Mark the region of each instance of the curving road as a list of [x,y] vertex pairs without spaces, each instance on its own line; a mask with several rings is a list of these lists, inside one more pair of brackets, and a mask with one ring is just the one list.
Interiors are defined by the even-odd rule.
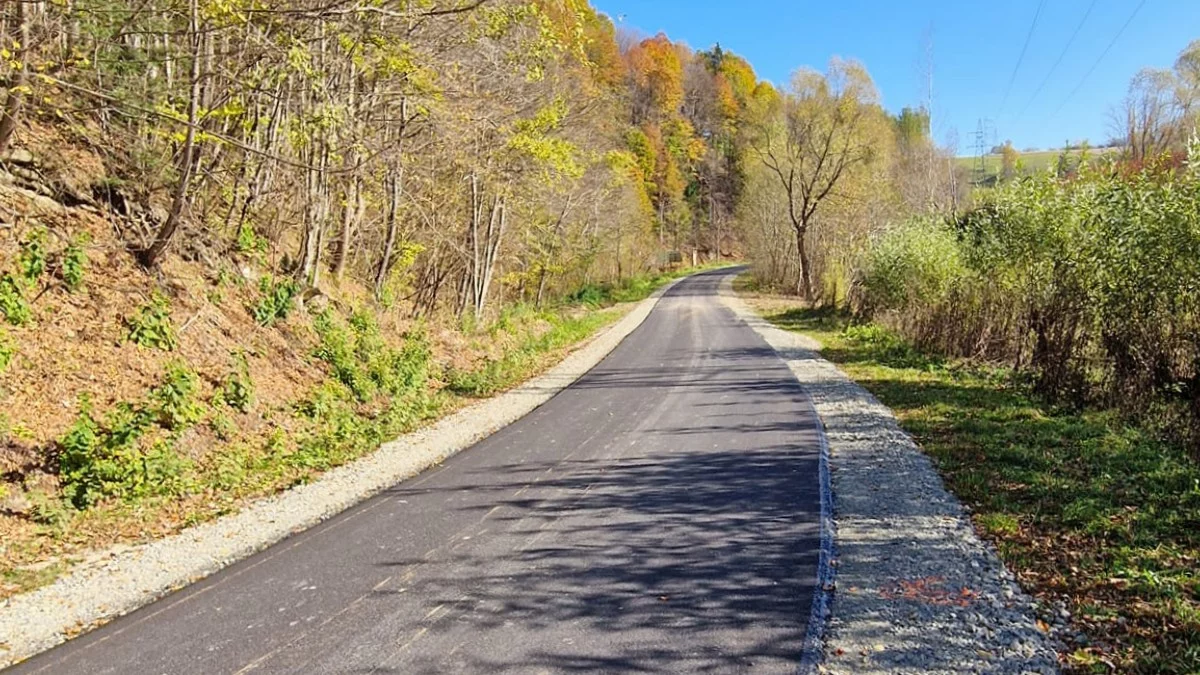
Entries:
[[816,573],[819,504],[817,422],[790,371],[761,338],[720,303],[716,292],[727,271],[692,276],[669,291],[644,323],[589,374],[526,417],[438,467],[232,567],[8,671],[16,673],[211,673],[794,672],[802,651]]

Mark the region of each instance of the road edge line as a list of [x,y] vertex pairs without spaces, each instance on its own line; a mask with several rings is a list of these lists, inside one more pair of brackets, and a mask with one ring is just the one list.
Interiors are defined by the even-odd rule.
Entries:
[[96,552],[90,560],[43,587],[0,601],[0,669],[15,665],[143,607],[325,521],[387,489],[428,470],[531,413],[599,364],[647,319],[664,295],[693,274],[674,280],[653,292],[622,318],[576,348],[546,372],[509,391],[462,408],[427,427],[386,442],[370,454],[326,472],[314,481],[253,501],[238,511],[144,544],[112,547]]

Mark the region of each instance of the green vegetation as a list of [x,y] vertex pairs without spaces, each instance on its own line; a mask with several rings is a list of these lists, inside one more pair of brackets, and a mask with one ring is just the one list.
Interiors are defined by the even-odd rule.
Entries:
[[86,246],[90,239],[85,233],[74,238],[63,252],[62,259],[61,275],[64,283],[71,292],[79,290],[82,286],[84,275],[89,261],[87,253]]
[[11,325],[20,326],[29,322],[32,318],[32,310],[25,295],[24,285],[21,280],[10,273],[3,273],[0,277],[0,312],[4,313],[6,319]]
[[670,281],[696,272],[696,269],[680,269],[658,274],[637,275],[612,284],[590,284],[567,296],[560,306],[548,310],[526,305],[519,305],[506,309],[485,332],[493,339],[500,332],[518,336],[515,346],[498,359],[489,361],[471,370],[448,369],[445,375],[448,391],[467,397],[486,397],[508,389],[536,374],[552,363],[564,347],[577,343],[617,318],[617,312],[602,310],[615,304],[641,301]]
[[43,227],[38,227],[28,232],[20,244],[20,251],[18,262],[21,277],[30,286],[36,283],[45,271],[47,263],[47,230]]
[[1118,408],[1129,417],[1200,451],[1200,396],[1196,368],[1200,356],[1200,226],[1200,170],[1177,171],[1151,163],[1133,174],[1108,165],[1085,169],[1069,180],[1047,174],[1021,179],[982,196],[976,206],[949,223],[921,220],[893,229],[877,240],[863,258],[856,309],[885,323],[925,350],[1002,364],[1031,379],[1036,390],[1055,402]]
[[[697,269],[689,268],[682,268],[661,273],[626,277],[617,282],[607,283],[593,283],[585,285],[565,298],[564,303],[575,304],[593,308],[608,306],[617,303],[636,302],[646,298],[670,281],[695,273]],[[715,265],[698,269],[715,269]]]
[[1045,402],[1008,369],[930,355],[880,325],[852,325],[847,315],[829,309],[788,311],[768,318],[780,326],[811,335],[824,345],[822,353],[896,412],[902,425],[934,460],[949,489],[972,508],[975,523],[1026,587],[1043,599],[1066,598],[1076,626],[1088,634],[1089,642],[1068,647],[1069,662],[1080,671],[1112,672],[1145,673],[1195,673],[1200,667],[1200,496],[1200,468],[1183,448],[1126,422],[1119,415],[1099,409],[1069,410]]
[[[543,369],[554,360],[558,350],[580,341],[611,321],[616,315],[611,312],[601,311],[584,312],[577,315],[518,306],[505,311],[498,323],[509,326],[508,330],[518,327],[528,335],[517,346],[496,360],[488,361],[477,369],[466,371],[449,369],[446,375],[448,389],[454,393],[471,397],[486,397],[510,388]],[[545,325],[539,331],[538,324]]]
[[174,351],[178,345],[178,336],[170,317],[169,302],[165,296],[155,293],[149,302],[140,307],[136,314],[126,319],[126,327],[128,331],[127,340],[142,347],[156,348],[165,351]]
[[191,484],[187,476],[192,464],[176,452],[175,445],[178,435],[201,420],[206,411],[197,398],[198,381],[195,373],[178,363],[168,365],[165,380],[140,403],[120,402],[98,421],[86,400],[79,418],[58,443],[60,474],[64,493],[76,508],[85,509],[110,496],[126,500],[179,494]]
[[0,375],[8,369],[16,355],[17,351],[16,345],[9,334],[0,328]]
[[248,412],[254,402],[254,384],[250,376],[248,363],[244,354],[237,354],[235,358],[235,367],[226,377],[214,393],[211,403],[216,408],[226,406],[243,413]]
[[259,285],[260,297],[250,308],[251,314],[260,325],[268,326],[280,320],[286,319],[294,307],[295,299],[301,290],[299,285],[292,279],[284,278],[277,280],[269,276],[264,276],[260,281]]
[[424,390],[429,371],[430,352],[425,336],[418,330],[404,337],[402,346],[397,349],[387,344],[374,317],[368,312],[361,310],[353,313],[345,323],[328,310],[316,317],[314,324],[321,341],[313,355],[331,365],[335,378],[360,402],[367,402],[382,394],[393,398],[411,396]]

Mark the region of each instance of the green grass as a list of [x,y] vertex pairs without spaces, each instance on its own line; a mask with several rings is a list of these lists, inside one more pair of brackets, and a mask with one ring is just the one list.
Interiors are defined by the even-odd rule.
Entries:
[[489,361],[471,370],[451,370],[446,374],[447,388],[451,393],[471,398],[487,397],[508,389],[539,373],[561,357],[562,350],[585,339],[622,315],[620,311],[607,309],[617,304],[641,301],[671,281],[707,269],[715,269],[720,264],[696,268],[683,268],[656,274],[629,277],[618,283],[587,285],[569,295],[559,306],[543,309],[522,304],[505,310],[493,324],[483,330],[493,338],[499,331],[519,336],[516,346],[497,359]]
[[1063,410],[1044,405],[1006,371],[968,363],[948,361],[920,353],[880,327],[850,328],[846,317],[828,311],[792,310],[766,317],[781,327],[805,333],[824,344],[823,354],[895,411],[901,423],[933,459],[951,491],[972,508],[976,527],[991,540],[1027,589],[1043,599],[1066,599],[1076,625],[1090,640],[1067,648],[1067,663],[1078,672],[1200,673],[1200,465],[1181,448],[1170,445],[1102,410]]
[[676,279],[705,270],[718,269],[729,265],[721,263],[701,266],[694,268],[681,268],[660,273],[628,277],[617,283],[587,284],[566,298],[565,303],[597,307],[607,306],[616,303],[633,302],[642,300],[648,297],[659,288]]
[[[1062,151],[1058,150],[1027,152],[1019,153],[1019,159],[1026,173],[1034,173],[1054,168]],[[983,156],[986,178],[993,179],[1000,174],[1002,166],[1002,157],[996,153]],[[973,172],[977,165],[977,157],[973,156],[955,157],[955,163],[960,167]],[[1117,151],[1111,148],[1093,148],[1088,150],[1094,158]],[[1073,159],[1078,157],[1079,151],[1075,150],[1069,152]]]
[[517,329],[525,333],[514,349],[509,350],[498,359],[491,360],[472,370],[450,370],[446,377],[448,390],[455,394],[472,398],[487,397],[508,389],[537,374],[561,357],[561,350],[586,338],[617,318],[621,314],[614,310],[589,311],[581,314],[534,310],[529,308],[516,321],[523,326],[531,326],[535,323],[544,323],[544,331],[534,331],[524,327]]

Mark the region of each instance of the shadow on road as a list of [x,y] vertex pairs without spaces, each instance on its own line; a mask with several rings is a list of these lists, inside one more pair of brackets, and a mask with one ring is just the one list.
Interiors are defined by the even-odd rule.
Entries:
[[[454,604],[456,611],[432,627],[432,631],[468,630],[472,635],[555,635],[558,639],[540,639],[536,651],[502,646],[489,655],[476,650],[456,665],[472,671],[627,672],[727,672],[754,669],[760,661],[793,663],[801,652],[813,578],[815,552],[797,523],[816,522],[803,496],[808,460],[798,456],[802,443],[735,451],[691,449],[705,441],[692,430],[658,430],[674,438],[679,450],[660,456],[635,456],[615,465],[611,460],[493,466],[473,489],[493,492],[496,500],[466,508],[483,513],[500,504],[497,528],[530,543],[497,559],[494,554],[448,553],[424,561],[396,560],[383,565],[419,565],[419,586],[405,591],[429,597],[431,606]],[[756,429],[739,424],[724,429],[747,435],[779,433],[773,426]],[[418,672],[440,672],[448,665],[441,659],[423,666]],[[427,491],[398,488],[394,494],[413,499]],[[519,497],[504,497],[535,481],[537,485]],[[577,649],[572,636],[588,635],[587,646]],[[721,633],[736,637],[732,644],[713,638]],[[596,650],[607,639],[620,648]],[[663,631],[674,639],[663,644]]]

